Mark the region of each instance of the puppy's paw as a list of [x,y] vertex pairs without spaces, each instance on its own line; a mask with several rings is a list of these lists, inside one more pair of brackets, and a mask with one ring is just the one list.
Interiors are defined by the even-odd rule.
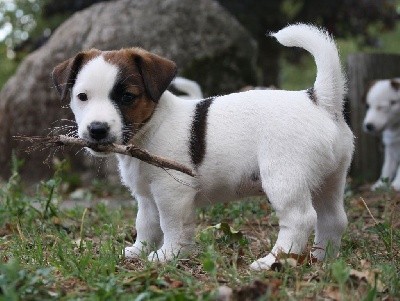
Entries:
[[148,253],[146,248],[141,244],[141,246],[138,246],[135,244],[130,247],[126,247],[124,250],[124,256],[127,258],[140,258],[143,253]]
[[194,244],[189,244],[184,246],[178,245],[174,247],[168,247],[162,246],[159,250],[151,252],[148,257],[148,260],[151,261],[162,262],[166,262],[177,258],[181,258],[187,255],[192,252],[194,248]]
[[158,262],[163,263],[171,260],[179,256],[179,252],[176,253],[176,255],[172,249],[166,249],[162,248],[158,250],[151,252],[148,257],[148,260],[154,262]]
[[388,182],[386,181],[382,181],[384,180],[380,179],[374,183],[371,187],[371,191],[375,191],[381,189],[385,189],[389,188]]
[[266,256],[255,261],[250,265],[250,269],[254,270],[252,271],[270,270],[272,265],[277,261],[277,260],[275,255],[270,253]]
[[391,186],[395,191],[399,192],[400,190],[400,182],[394,181],[391,185]]

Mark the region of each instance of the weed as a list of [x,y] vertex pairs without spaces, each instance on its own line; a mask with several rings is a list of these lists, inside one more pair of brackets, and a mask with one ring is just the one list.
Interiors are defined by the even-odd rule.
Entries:
[[[267,254],[277,235],[277,219],[271,211],[265,199],[258,198],[227,204],[218,204],[199,211],[200,226],[196,238],[197,252],[183,259],[175,259],[163,265],[147,261],[145,255],[142,259],[128,260],[122,257],[124,247],[135,239],[132,229],[136,208],[131,206],[109,207],[101,202],[88,208],[76,207],[69,209],[61,209],[63,186],[62,163],[52,179],[40,182],[33,197],[25,193],[18,172],[21,162],[13,158],[13,174],[0,192],[0,300],[78,300],[215,300],[224,290],[220,287],[230,287],[229,293],[233,299],[281,300],[326,298],[349,300],[368,300],[394,298],[400,294],[399,265],[399,227],[396,216],[399,197],[392,193],[364,195],[369,211],[359,200],[357,194],[351,193],[346,201],[350,223],[343,240],[340,259],[329,258],[323,263],[293,265],[285,261],[280,271],[251,272],[247,266],[255,259]],[[98,194],[104,197],[108,192],[99,190],[91,196]],[[385,196],[384,202],[376,196]]]

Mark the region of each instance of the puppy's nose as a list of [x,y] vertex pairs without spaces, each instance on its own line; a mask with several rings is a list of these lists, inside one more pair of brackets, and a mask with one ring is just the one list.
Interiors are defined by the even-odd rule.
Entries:
[[370,123],[366,123],[365,125],[365,129],[370,132],[372,132],[376,129],[375,128],[374,124]]
[[94,139],[100,141],[98,140],[105,139],[107,136],[110,128],[107,122],[93,122],[89,124],[88,129],[90,137]]

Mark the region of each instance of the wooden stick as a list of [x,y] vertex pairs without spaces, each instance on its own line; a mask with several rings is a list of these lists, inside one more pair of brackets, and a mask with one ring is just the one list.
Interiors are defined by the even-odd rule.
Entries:
[[82,139],[63,135],[57,136],[34,136],[30,137],[26,136],[13,136],[18,140],[31,142],[42,146],[65,146],[69,145],[73,146],[86,147],[98,152],[117,153],[134,157],[147,163],[162,168],[172,169],[194,177],[196,176],[195,172],[191,169],[182,164],[169,159],[154,155],[151,154],[145,150],[139,148],[134,145],[104,144],[91,143]]

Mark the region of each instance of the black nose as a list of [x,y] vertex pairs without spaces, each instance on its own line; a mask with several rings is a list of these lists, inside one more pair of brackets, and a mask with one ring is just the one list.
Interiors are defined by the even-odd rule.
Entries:
[[103,122],[93,122],[89,124],[88,129],[91,138],[92,138],[96,140],[101,140],[107,137],[109,130],[109,126],[107,123]]
[[367,123],[366,125],[365,123],[365,127],[367,131],[371,132],[375,130],[375,126],[371,123]]

